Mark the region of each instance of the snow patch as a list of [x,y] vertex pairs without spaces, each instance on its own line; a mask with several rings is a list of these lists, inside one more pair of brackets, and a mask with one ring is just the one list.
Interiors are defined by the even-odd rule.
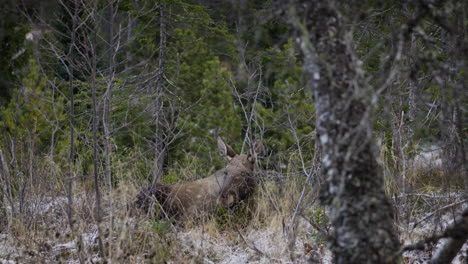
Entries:
[[[298,233],[294,249],[291,255],[295,256],[295,260],[291,260],[288,250],[288,241],[280,227],[265,227],[261,229],[255,229],[251,228],[240,231],[245,241],[239,236],[232,237],[236,233],[211,235],[198,228],[183,232],[179,232],[177,235],[184,251],[191,252],[201,252],[196,254],[203,254],[203,262],[208,263],[233,264],[244,263],[260,264],[273,263],[306,263],[310,257],[311,252],[305,250],[306,245],[315,244],[311,239],[307,237],[307,231],[310,231],[312,227],[305,221],[301,221],[297,230],[303,231]],[[315,254],[319,254],[318,258],[324,263],[331,263],[331,253],[323,247],[316,249]],[[262,254],[257,253],[254,248],[258,249]]]
[[71,251],[76,250],[76,245],[75,241],[73,241],[66,243],[58,244],[52,247],[56,251],[73,250]]
[[[441,232],[454,222],[454,217],[458,217],[459,213],[453,214],[451,211],[447,211],[442,216],[438,217],[435,216],[428,220],[419,224],[416,228],[413,228],[408,231],[404,232],[407,237],[404,242],[405,245],[411,245],[424,238],[432,235],[435,233]],[[446,239],[441,239],[434,245],[426,245],[424,250],[419,250],[407,251],[403,253],[403,258],[406,260],[405,263],[428,263],[437,250],[445,243]],[[468,243],[467,241],[452,262],[452,264],[467,264],[466,260],[468,259]],[[464,210],[468,205],[463,203],[457,211],[460,212]],[[409,226],[414,226],[414,221]]]
[[17,262],[13,260],[8,260],[0,258],[0,263],[3,264],[17,264]]
[[442,155],[443,157],[442,148],[439,146],[435,145],[432,145],[428,146],[422,146],[420,151],[413,159],[413,164],[415,168],[420,168],[441,167],[442,165]]

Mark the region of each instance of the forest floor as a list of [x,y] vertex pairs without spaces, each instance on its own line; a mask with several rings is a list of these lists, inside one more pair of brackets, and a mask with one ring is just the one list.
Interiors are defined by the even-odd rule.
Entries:
[[[460,215],[464,208],[468,207],[468,202],[463,203],[456,209],[449,211],[442,212],[431,218],[428,218],[427,221],[420,222],[420,221],[434,212],[423,212],[418,216],[416,221],[411,221],[405,227],[400,226],[401,238],[403,245],[412,245],[421,240],[435,234],[440,233],[448,226],[453,223],[455,218]],[[429,263],[431,258],[446,241],[446,239],[440,239],[437,243],[431,244],[426,244],[425,249],[421,250],[407,251],[403,253],[403,259],[404,263],[418,264]],[[468,240],[459,252],[457,256],[453,259],[452,264],[468,264]],[[433,208],[436,212],[439,208]]]
[[[312,226],[301,217],[298,222],[296,240],[291,240],[291,233],[287,229],[289,218],[279,215],[273,216],[261,224],[250,224],[242,228],[234,228],[223,230],[213,221],[202,224],[196,224],[186,228],[173,226],[167,222],[163,223],[142,217],[124,215],[119,211],[125,211],[127,199],[116,199],[113,204],[115,210],[113,225],[110,225],[110,217],[107,211],[103,220],[102,229],[105,247],[109,249],[114,263],[288,263],[331,263],[331,254],[326,248],[324,240],[319,237]],[[92,195],[83,194],[75,196],[76,216],[81,221],[75,221],[76,233],[70,231],[66,210],[67,206],[67,197],[59,196],[37,197],[26,209],[28,217],[14,222],[0,232],[0,264],[33,263],[80,263],[80,257],[87,263],[103,263],[99,257],[98,232],[93,217],[94,199]],[[402,241],[406,244],[411,244],[442,229],[454,220],[454,211],[444,211],[438,216],[419,223],[414,229],[414,222],[410,222],[406,227],[400,227]],[[436,245],[429,246],[423,251],[412,251],[403,253],[404,263],[425,263],[443,242],[441,241]],[[453,263],[467,263],[468,253],[468,242]],[[413,215],[412,219],[421,219],[430,212],[421,212],[420,216]],[[468,205],[466,203],[457,207],[457,211]],[[313,257],[318,262],[307,262]],[[104,206],[108,208],[108,201],[104,200]],[[84,246],[79,246],[81,240]]]
[[[114,237],[111,243],[107,237],[105,243],[108,247],[112,243],[114,262],[125,263],[159,263],[158,254],[165,260],[174,263],[292,263],[290,256],[294,257],[294,262],[304,263],[313,254],[328,263],[330,262],[330,254],[323,245],[313,248],[308,232],[313,227],[301,218],[299,222],[298,234],[292,254],[288,253],[288,242],[282,229],[281,218],[273,219],[261,228],[249,227],[221,231],[213,220],[201,225],[184,228],[167,225],[157,226],[159,222],[150,219],[135,217],[122,217],[118,215],[114,223]],[[83,255],[87,263],[100,263],[97,238],[98,232],[95,223],[90,218],[93,205],[89,204],[85,196],[77,196],[74,203],[79,206],[78,214],[80,219],[88,219],[88,221],[80,221],[77,234],[73,234],[70,230],[66,213],[67,201],[66,197],[45,197],[39,198],[32,204],[29,213],[30,219],[23,219],[6,228],[0,235],[0,264],[27,263],[80,263],[78,251],[80,236],[84,245]],[[152,233],[153,237],[146,237],[141,234]],[[123,246],[127,248],[120,251],[116,249]],[[126,243],[128,239],[133,239],[131,244]],[[124,203],[114,205],[120,208]],[[110,233],[107,228],[104,232]],[[109,220],[105,218],[103,222]]]

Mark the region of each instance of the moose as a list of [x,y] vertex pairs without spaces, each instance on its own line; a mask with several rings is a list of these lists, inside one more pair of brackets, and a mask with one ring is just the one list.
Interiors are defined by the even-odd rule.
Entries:
[[136,198],[136,206],[147,212],[157,207],[161,209],[160,217],[173,218],[180,220],[192,218],[200,216],[204,213],[213,213],[219,205],[224,208],[231,208],[251,197],[255,190],[257,185],[257,181],[254,174],[254,170],[258,154],[262,146],[261,141],[255,141],[252,145],[247,155],[239,155],[218,136],[217,143],[219,152],[226,158],[228,162],[227,166],[208,177],[197,180],[192,182],[169,185],[165,185],[158,183],[153,184],[141,191]]

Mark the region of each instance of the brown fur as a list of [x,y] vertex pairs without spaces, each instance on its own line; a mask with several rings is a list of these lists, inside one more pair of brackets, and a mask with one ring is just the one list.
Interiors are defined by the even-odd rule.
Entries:
[[162,212],[162,217],[174,217],[178,219],[185,219],[189,217],[199,216],[202,213],[209,213],[214,211],[217,206],[221,206],[225,208],[230,208],[249,198],[254,193],[257,183],[254,174],[254,169],[256,161],[256,156],[261,147],[261,143],[258,141],[254,143],[248,155],[237,155],[231,147],[218,138],[218,147],[220,151],[229,161],[225,168],[208,177],[192,182],[169,185],[156,184],[143,189],[137,196],[136,205],[147,212],[154,208],[154,204],[159,204]]

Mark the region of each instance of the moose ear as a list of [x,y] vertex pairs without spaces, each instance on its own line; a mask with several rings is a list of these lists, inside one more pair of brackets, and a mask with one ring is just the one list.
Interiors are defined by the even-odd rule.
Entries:
[[219,137],[217,139],[218,149],[222,156],[227,158],[229,160],[233,158],[236,154],[234,150],[228,145]]
[[252,145],[249,151],[250,156],[254,158],[255,161],[258,153],[259,155],[262,151],[263,145],[261,141],[260,140],[256,140]]
[[251,162],[255,163],[257,160],[257,154],[258,154],[262,151],[262,147],[263,147],[262,143],[260,140],[256,140],[252,145],[250,148],[249,153],[249,158],[250,162]]

